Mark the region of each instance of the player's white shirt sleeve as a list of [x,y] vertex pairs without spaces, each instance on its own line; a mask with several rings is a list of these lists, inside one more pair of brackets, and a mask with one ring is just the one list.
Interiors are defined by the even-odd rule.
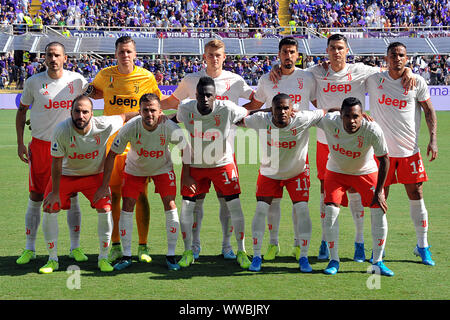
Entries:
[[228,105],[229,109],[231,110],[230,115],[230,120],[232,124],[234,124],[238,122],[244,118],[248,115],[248,110],[239,106],[236,104],[230,101],[224,101],[224,103]]
[[174,92],[172,94],[173,96],[181,102],[181,101],[189,98],[190,99],[195,99],[196,86],[200,77],[197,73],[190,73],[192,74],[187,74],[181,81],[178,85]]
[[130,142],[132,138],[132,134],[135,133],[133,130],[135,126],[135,121],[141,121],[141,116],[138,116],[133,118],[122,126],[116,136],[111,146],[111,150],[117,154],[122,154],[125,150],[129,142]]
[[70,109],[72,105],[72,101],[83,92],[83,89],[88,83],[80,73],[72,72],[64,69],[63,76],[59,79],[53,79],[49,77],[47,72],[42,72],[34,75],[26,80],[20,102],[24,105],[31,106],[30,110],[31,132],[32,137],[50,142],[53,130],[58,123],[70,117]]
[[328,113],[317,125],[324,130],[328,144],[330,152],[327,163],[327,169],[334,172],[352,175],[364,175],[375,172],[379,169],[374,159],[374,151],[376,156],[382,156],[388,154],[388,148],[381,127],[375,122],[370,122],[363,119],[361,127],[356,133],[351,134],[347,133],[343,127],[343,123],[339,112]]

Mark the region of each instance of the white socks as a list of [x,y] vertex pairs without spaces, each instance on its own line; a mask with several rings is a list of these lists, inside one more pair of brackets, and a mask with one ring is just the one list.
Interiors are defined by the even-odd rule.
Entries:
[[232,249],[231,241],[231,237],[233,232],[233,229],[231,219],[231,214],[229,210],[228,209],[226,202],[224,198],[218,198],[220,206],[219,213],[219,218],[221,223],[222,229],[223,238],[222,243],[222,249],[225,253]]
[[267,220],[270,238],[270,244],[274,245],[278,245],[278,241],[279,229],[281,217],[281,198],[273,198],[269,210],[267,217]]
[[133,232],[133,212],[129,212],[121,210],[119,222],[119,232],[123,249],[123,255],[127,257],[131,257],[132,234]]
[[192,233],[192,245],[195,246],[199,247],[200,245],[200,232],[204,213],[203,208],[204,199],[197,199],[195,203],[195,207],[193,212],[193,216]]
[[382,254],[384,250],[387,236],[388,229],[386,215],[381,208],[370,208],[371,216],[371,223],[372,241],[373,259],[373,263],[377,262],[382,261]]
[[321,221],[322,233],[322,241],[326,241],[325,230],[324,232],[325,226],[325,210],[324,197],[324,193],[321,193],[320,198],[319,209]]
[[428,247],[427,233],[428,231],[428,213],[424,203],[423,199],[418,200],[410,200],[410,215],[415,227],[417,239],[417,243],[420,248]]
[[307,202],[299,202],[294,204],[293,205],[293,210],[295,213],[297,222],[295,226],[297,230],[296,235],[296,240],[300,246],[300,257],[308,257],[308,252],[312,231],[312,224],[309,213],[309,208]]
[[67,223],[69,228],[69,232],[71,245],[70,249],[72,250],[80,247],[80,241],[81,219],[81,211],[78,202],[78,196],[70,198],[71,203],[71,207],[67,212]]
[[171,210],[165,211],[166,226],[166,230],[168,247],[168,251],[167,255],[170,256],[174,256],[175,254],[175,250],[177,242],[180,225],[177,209],[176,208]]
[[349,192],[347,193],[349,201],[349,208],[352,214],[353,220],[354,221],[356,234],[355,235],[355,243],[364,243],[364,208],[361,202],[361,197],[359,193],[351,193]]
[[338,248],[339,234],[339,224],[338,219],[340,208],[330,205],[326,205],[325,208],[324,231],[328,245],[330,253],[330,259],[335,260],[339,262]]
[[113,226],[113,222],[112,218],[111,211],[103,213],[98,213],[98,232],[99,244],[100,250],[98,260],[103,259],[108,257],[109,248]]
[[46,244],[47,249],[49,254],[49,259],[53,260],[58,261],[57,248],[58,235],[59,231],[58,220],[58,213],[50,213],[44,212],[43,215],[42,227]]
[[240,200],[241,199],[237,198],[226,202],[229,212],[230,210],[232,223],[234,230],[237,243],[238,251],[245,251],[245,246],[244,242],[245,238],[245,222],[243,213]]
[[266,216],[268,216],[270,205],[263,201],[257,201],[256,209],[255,214],[252,221],[252,228],[253,246],[254,256],[261,257],[261,251],[265,230]]
[[37,202],[30,199],[29,198],[27,210],[25,216],[26,238],[26,244],[25,249],[35,251],[35,245],[37,233],[40,224],[41,216],[41,209],[42,201]]
[[192,249],[192,229],[194,218],[193,214],[196,202],[182,199],[182,206],[180,216],[180,225],[183,237],[184,247],[185,245],[185,251]]

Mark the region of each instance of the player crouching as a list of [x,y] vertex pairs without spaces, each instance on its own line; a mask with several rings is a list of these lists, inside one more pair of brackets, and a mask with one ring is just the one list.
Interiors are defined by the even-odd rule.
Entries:
[[49,255],[48,263],[38,270],[41,274],[51,273],[59,268],[57,251],[58,229],[57,213],[62,209],[68,209],[70,205],[70,197],[79,192],[83,193],[98,213],[98,232],[100,252],[98,259],[98,266],[102,272],[109,272],[113,270],[107,259],[112,229],[111,208],[111,202],[109,197],[104,197],[95,201],[94,195],[102,182],[102,171],[106,150],[106,144],[109,137],[123,126],[124,122],[137,114],[131,113],[114,116],[93,117],[93,107],[92,102],[87,96],[78,96],[73,102],[70,118],[58,124],[53,132],[51,142],[52,168],[51,174],[52,178],[46,188],[44,204],[43,225],[44,238],[46,242]]
[[169,143],[175,144],[180,147],[183,143],[185,147],[185,154],[190,154],[180,127],[171,120],[161,121],[162,112],[160,99],[156,94],[146,93],[140,99],[140,115],[121,128],[113,143],[105,161],[103,182],[96,195],[98,199],[107,196],[109,191],[108,185],[114,165],[117,154],[122,154],[129,142],[131,147],[127,156],[123,180],[122,195],[123,200],[119,223],[119,228],[124,254],[120,261],[114,265],[114,270],[123,270],[132,264],[131,251],[133,224],[133,213],[136,202],[139,196],[144,193],[148,177],[155,183],[155,192],[160,194],[165,212],[168,249],[166,260],[169,270],[176,270],[180,269],[175,257],[175,252],[180,226],[177,208],[175,203],[176,191],[176,179],[169,149]]

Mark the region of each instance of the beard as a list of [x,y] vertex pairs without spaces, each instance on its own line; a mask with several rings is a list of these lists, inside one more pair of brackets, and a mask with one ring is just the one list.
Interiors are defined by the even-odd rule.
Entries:
[[74,125],[77,129],[82,130],[86,128],[89,124],[91,120],[92,116],[87,120],[87,121],[80,125],[78,124],[76,120],[72,118],[72,121]]

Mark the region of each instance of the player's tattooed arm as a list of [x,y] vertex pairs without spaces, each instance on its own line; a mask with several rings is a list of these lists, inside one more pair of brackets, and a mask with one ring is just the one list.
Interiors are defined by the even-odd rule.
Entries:
[[18,150],[17,148],[18,155],[21,160],[26,163],[28,163],[29,156],[27,148],[25,145],[23,140],[24,136],[24,129],[27,121],[26,120],[26,114],[28,110],[29,106],[26,106],[20,103],[19,107],[16,114],[16,131]]
[[96,88],[91,84],[88,84],[84,89],[83,93],[82,94],[91,98],[95,100],[104,98],[103,97],[103,92],[100,90]]
[[432,161],[436,159],[438,155],[437,136],[437,119],[435,110],[431,103],[431,99],[427,100],[419,103],[423,110],[430,137],[429,143],[427,147],[427,156],[430,157],[428,161]]

